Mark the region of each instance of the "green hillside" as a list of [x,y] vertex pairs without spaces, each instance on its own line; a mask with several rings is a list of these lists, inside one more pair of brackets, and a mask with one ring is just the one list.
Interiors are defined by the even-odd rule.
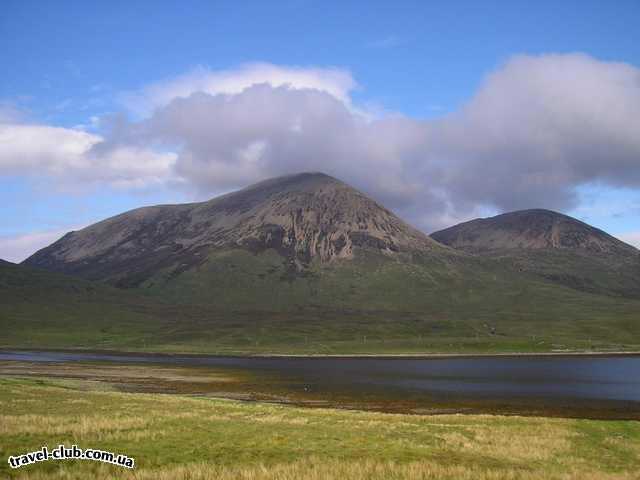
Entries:
[[0,260],[0,330],[0,347],[48,347],[105,346],[120,342],[126,337],[138,337],[153,329],[161,309],[154,307],[153,303],[128,292],[124,292],[111,287],[68,276],[14,264]]
[[242,251],[221,252],[207,267],[168,283],[163,273],[135,291],[125,291],[78,279],[5,263],[0,268],[1,329],[4,333],[0,347],[45,348],[76,348],[112,350],[218,353],[372,353],[491,352],[575,350],[640,350],[640,302],[584,293],[504,269],[496,262],[477,259],[472,268],[468,262],[421,265],[419,258],[412,263],[394,262],[374,256],[336,265],[317,265],[304,275],[291,275],[275,251],[253,254]]

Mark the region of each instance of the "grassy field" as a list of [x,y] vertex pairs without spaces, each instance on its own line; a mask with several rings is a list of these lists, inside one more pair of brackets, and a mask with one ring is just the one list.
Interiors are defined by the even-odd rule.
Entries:
[[[76,380],[33,379],[0,377],[0,476],[35,478],[81,479],[90,478],[181,479],[381,479],[564,479],[637,479],[640,466],[640,422],[579,420],[478,415],[445,415],[429,416],[303,408],[175,395],[117,393],[100,383]],[[60,443],[123,453],[136,459],[135,471],[89,461],[50,461],[13,470],[7,464],[7,456],[39,449],[45,444],[52,448]]]

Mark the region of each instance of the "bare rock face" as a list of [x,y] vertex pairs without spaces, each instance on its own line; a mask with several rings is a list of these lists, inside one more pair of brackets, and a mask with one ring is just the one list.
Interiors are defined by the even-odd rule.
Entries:
[[476,219],[434,233],[430,236],[437,241],[455,248],[477,253],[481,252],[514,249],[536,250],[541,249],[564,249],[595,253],[605,253],[627,255],[634,255],[639,252],[633,247],[600,230],[571,217],[553,211],[538,209],[532,209],[508,213],[489,218]]
[[69,233],[53,244],[39,251],[23,262],[29,265],[62,272],[77,274],[90,279],[128,278],[133,285],[142,277],[166,266],[179,264],[185,270],[205,261],[211,249],[241,248],[256,252],[274,248],[298,268],[303,268],[312,261],[331,262],[336,259],[352,259],[358,249],[371,249],[389,256],[405,251],[448,250],[427,236],[409,226],[393,214],[360,192],[332,177],[319,173],[304,173],[264,181],[241,190],[201,203],[156,206],[137,209],[102,221],[79,231]]

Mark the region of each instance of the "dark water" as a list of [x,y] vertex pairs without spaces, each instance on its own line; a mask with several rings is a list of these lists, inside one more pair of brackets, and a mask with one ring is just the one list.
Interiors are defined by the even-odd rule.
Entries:
[[[0,352],[0,360],[17,360],[33,362],[96,362],[174,365],[233,370],[246,372],[262,382],[263,387],[277,385],[282,389],[298,395],[298,399],[321,399],[329,403],[385,410],[439,410],[545,414],[598,417],[640,418],[640,356],[515,356],[448,358],[275,358],[112,354],[40,352]],[[261,383],[257,380],[253,386],[259,390]]]

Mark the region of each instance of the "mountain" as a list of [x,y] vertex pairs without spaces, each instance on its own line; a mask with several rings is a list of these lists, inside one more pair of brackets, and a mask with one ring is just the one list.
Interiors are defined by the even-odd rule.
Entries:
[[535,273],[546,279],[581,290],[597,293],[620,295],[640,298],[640,251],[600,230],[569,216],[548,210],[534,209],[507,213],[489,218],[476,219],[433,233],[431,237],[441,243],[469,253],[509,262],[519,270]]
[[597,254],[636,255],[640,252],[633,247],[598,229],[569,216],[543,209],[532,209],[507,213],[488,218],[475,219],[434,233],[430,236],[441,243],[460,249],[476,253],[488,251],[515,249],[562,249],[587,252]]
[[147,207],[127,212],[65,236],[12,269],[24,277],[23,286],[13,283],[4,288],[0,271],[3,307],[0,313],[0,331],[18,332],[8,345],[83,347],[174,352],[239,353],[357,353],[543,351],[558,349],[640,349],[639,301],[629,298],[599,295],[552,280],[534,269],[514,268],[513,260],[469,253],[449,247],[412,228],[378,203],[338,180],[320,173],[294,175],[268,180],[206,202]]
[[[555,349],[640,349],[639,300],[601,295],[548,275],[539,265],[583,265],[597,269],[606,287],[614,286],[615,277],[602,276],[601,263],[583,263],[590,255],[567,255],[571,248],[515,249],[527,253],[518,258],[473,254],[442,244],[409,226],[381,205],[337,179],[314,172],[271,179],[206,202],[148,207],[127,212],[65,236],[10,270],[8,277],[22,275],[22,282],[9,281],[4,288],[0,269],[0,295],[4,302],[0,317],[0,331],[10,332],[8,345],[85,347],[140,350],[221,353],[326,353],[547,351]],[[598,236],[602,256],[619,258],[621,254]],[[559,258],[529,254],[549,250],[563,253]],[[515,258],[528,268],[514,267]]]
[[78,231],[69,233],[53,244],[37,252],[25,261],[25,265],[71,274],[94,280],[105,280],[117,286],[130,287],[138,286],[162,271],[175,276],[203,265],[212,254],[235,249],[256,253],[272,250],[283,258],[290,273],[303,272],[313,263],[330,263],[340,259],[351,259],[364,249],[391,257],[412,252],[447,252],[447,248],[406,224],[392,213],[363,194],[335,178],[319,173],[305,173],[268,180],[206,202],[177,205],[166,205],[140,208],[105,220]]

